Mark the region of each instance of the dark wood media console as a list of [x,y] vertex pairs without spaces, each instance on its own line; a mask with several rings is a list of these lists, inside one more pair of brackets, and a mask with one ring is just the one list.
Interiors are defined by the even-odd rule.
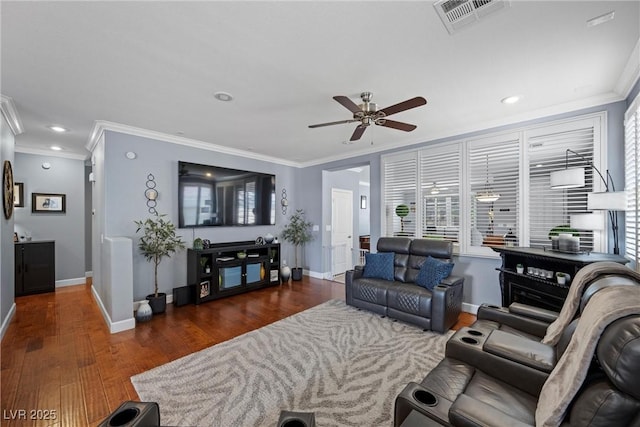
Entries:
[[[195,288],[195,304],[279,284],[280,260],[281,252],[279,243],[261,244],[249,241],[247,242],[238,242],[215,244],[206,249],[199,250],[189,249],[187,255],[187,280],[189,285]],[[244,258],[240,254],[245,254]]]
[[[572,280],[578,271],[584,266],[594,262],[608,261],[626,264],[628,260],[619,255],[592,252],[581,254],[575,254],[559,252],[538,248],[516,247],[494,247],[493,250],[500,253],[502,260],[502,266],[498,268],[502,299],[502,305],[507,307],[513,302],[518,302],[556,311],[560,311],[568,292],[570,282],[563,285],[557,284],[555,274],[559,272],[568,273]],[[554,272],[554,276],[550,279],[526,273],[528,267],[538,268]],[[517,273],[516,268],[517,264],[523,264],[525,273]]]

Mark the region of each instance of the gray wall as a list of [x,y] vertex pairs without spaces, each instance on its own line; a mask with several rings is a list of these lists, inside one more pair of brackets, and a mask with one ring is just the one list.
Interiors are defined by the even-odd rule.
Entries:
[[[380,163],[381,155],[398,150],[388,150],[388,151],[355,157],[304,168],[297,172],[299,186],[305,190],[297,194],[298,204],[308,212],[309,219],[316,224],[322,224],[322,213],[321,199],[316,196],[322,191],[322,171],[329,170],[343,169],[364,164],[371,164],[371,191],[369,199],[370,210],[372,250],[380,236],[381,226],[381,174]],[[607,111],[608,168],[619,188],[623,186],[623,156],[624,150],[623,123],[626,101],[620,101],[615,103],[566,113],[543,118],[441,139],[405,147],[401,150],[427,147],[433,144],[462,139],[566,118],[603,111]],[[499,259],[486,259],[462,256],[458,258],[452,274],[465,276],[465,303],[480,304],[484,302],[495,304],[501,304],[497,273],[495,269],[499,264]],[[322,263],[323,246],[329,244],[320,239],[316,239],[307,246],[307,263],[310,271],[321,272],[326,268]],[[613,240],[609,229],[609,251],[612,252]],[[624,224],[620,224],[620,235],[624,236]],[[623,249],[623,242],[621,242],[621,252]]]
[[[296,207],[295,198],[291,196],[296,193],[295,180],[297,170],[292,167],[254,159],[249,159],[236,156],[148,138],[107,131],[105,135],[104,151],[104,194],[96,190],[96,186],[103,184],[96,182],[93,194],[95,209],[97,197],[104,201],[104,237],[131,237],[134,242],[133,268],[134,280],[134,300],[142,299],[153,290],[153,267],[137,250],[138,237],[134,221],[150,217],[144,194],[148,174],[153,174],[159,193],[157,211],[166,215],[177,225],[178,219],[178,160],[276,174],[276,197],[278,204],[282,188],[286,188],[290,204],[286,219],[277,205],[276,211],[276,226],[210,227],[178,230],[190,248],[194,237],[208,239],[212,242],[224,242],[253,240],[268,233],[279,236],[286,220]],[[186,285],[186,249],[163,261],[159,270],[159,291],[171,293],[173,287]],[[284,259],[292,259],[292,248],[283,243]],[[137,158],[131,161],[124,156],[128,150],[137,153]],[[96,258],[94,254],[94,281]]]
[[85,161],[84,195],[85,199],[84,213],[85,219],[84,223],[85,225],[85,244],[84,248],[85,256],[85,263],[84,268],[87,273],[92,271],[92,232],[91,228],[92,222],[91,218],[92,216],[92,184],[89,180],[89,175],[91,172],[91,164],[87,165]]
[[[24,183],[24,191],[25,207],[15,209],[15,227],[19,235],[31,234],[33,240],[55,240],[55,257],[56,281],[69,281],[62,284],[75,284],[85,282],[85,174],[84,161],[63,158],[21,153],[15,153],[15,181]],[[35,193],[47,193],[66,194],[66,213],[31,213],[31,194]],[[41,167],[43,162],[51,163],[51,168],[46,170]]]
[[[13,239],[15,214],[8,220],[5,218],[4,213],[0,213],[0,319],[0,323],[3,327],[4,332],[7,325],[9,315],[15,299],[15,257]],[[14,159],[14,136],[3,114],[0,114],[1,119],[0,132],[0,165],[3,165],[5,160],[11,161],[15,175],[16,170]]]

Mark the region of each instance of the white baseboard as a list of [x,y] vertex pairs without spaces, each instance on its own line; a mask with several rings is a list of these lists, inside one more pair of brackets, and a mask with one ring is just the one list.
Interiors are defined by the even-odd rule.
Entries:
[[92,294],[98,305],[105,321],[109,329],[112,334],[123,331],[135,328],[135,320],[132,316],[130,319],[126,319],[122,321],[112,322],[111,318],[106,310],[102,301],[94,286],[92,284]]
[[323,273],[319,272],[311,271],[307,270],[303,270],[303,275],[306,275],[313,278],[321,279],[325,279],[325,275]]
[[93,272],[92,271],[88,271],[86,272],[85,273],[85,277],[88,278],[93,276]]
[[0,341],[2,340],[9,325],[15,314],[16,310],[16,305],[14,301],[5,319],[3,319],[1,328],[0,329]]
[[83,284],[87,283],[86,282],[86,277],[80,277],[82,278],[77,278],[61,280],[57,280],[55,283],[55,287],[58,288]]
[[468,313],[475,314],[473,315],[477,314],[479,307],[479,305],[467,303],[462,302],[462,311]]

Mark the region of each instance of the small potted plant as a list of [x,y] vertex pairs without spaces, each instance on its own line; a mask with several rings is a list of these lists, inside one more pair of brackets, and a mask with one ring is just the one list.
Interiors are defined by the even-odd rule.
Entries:
[[566,273],[561,272],[557,272],[556,275],[557,283],[562,285],[566,283],[568,276]]
[[136,233],[142,231],[143,234],[139,242],[138,247],[147,261],[154,263],[154,293],[147,296],[154,315],[166,311],[166,293],[160,293],[158,289],[158,267],[163,259],[167,258],[180,249],[185,249],[185,244],[177,234],[175,225],[170,221],[165,219],[165,215],[156,214],[154,217],[134,222],[138,227]]
[[297,209],[295,213],[291,217],[289,222],[284,228],[281,236],[286,241],[294,245],[294,255],[295,267],[291,269],[293,280],[302,280],[302,269],[298,262],[298,248],[303,246],[308,242],[312,240],[313,236],[311,232],[312,223],[307,221],[306,222],[303,209]]
[[523,264],[518,263],[516,266],[516,270],[518,274],[523,274],[524,272],[524,268]]

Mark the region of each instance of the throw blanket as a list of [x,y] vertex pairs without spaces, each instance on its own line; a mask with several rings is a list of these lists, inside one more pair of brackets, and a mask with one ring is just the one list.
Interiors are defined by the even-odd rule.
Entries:
[[569,405],[582,385],[584,381],[600,336],[606,327],[616,320],[631,315],[640,315],[640,287],[632,286],[615,286],[600,290],[592,297],[582,313],[575,332],[565,352],[543,386],[540,395],[535,415],[536,427],[558,427],[562,421]]
[[621,275],[630,277],[640,283],[640,274],[621,264],[613,262],[598,262],[587,265],[578,271],[572,283],[565,301],[558,317],[547,329],[546,334],[541,343],[553,346],[557,344],[563,332],[568,325],[574,318],[577,312],[583,292],[587,286],[600,276],[607,275]]

